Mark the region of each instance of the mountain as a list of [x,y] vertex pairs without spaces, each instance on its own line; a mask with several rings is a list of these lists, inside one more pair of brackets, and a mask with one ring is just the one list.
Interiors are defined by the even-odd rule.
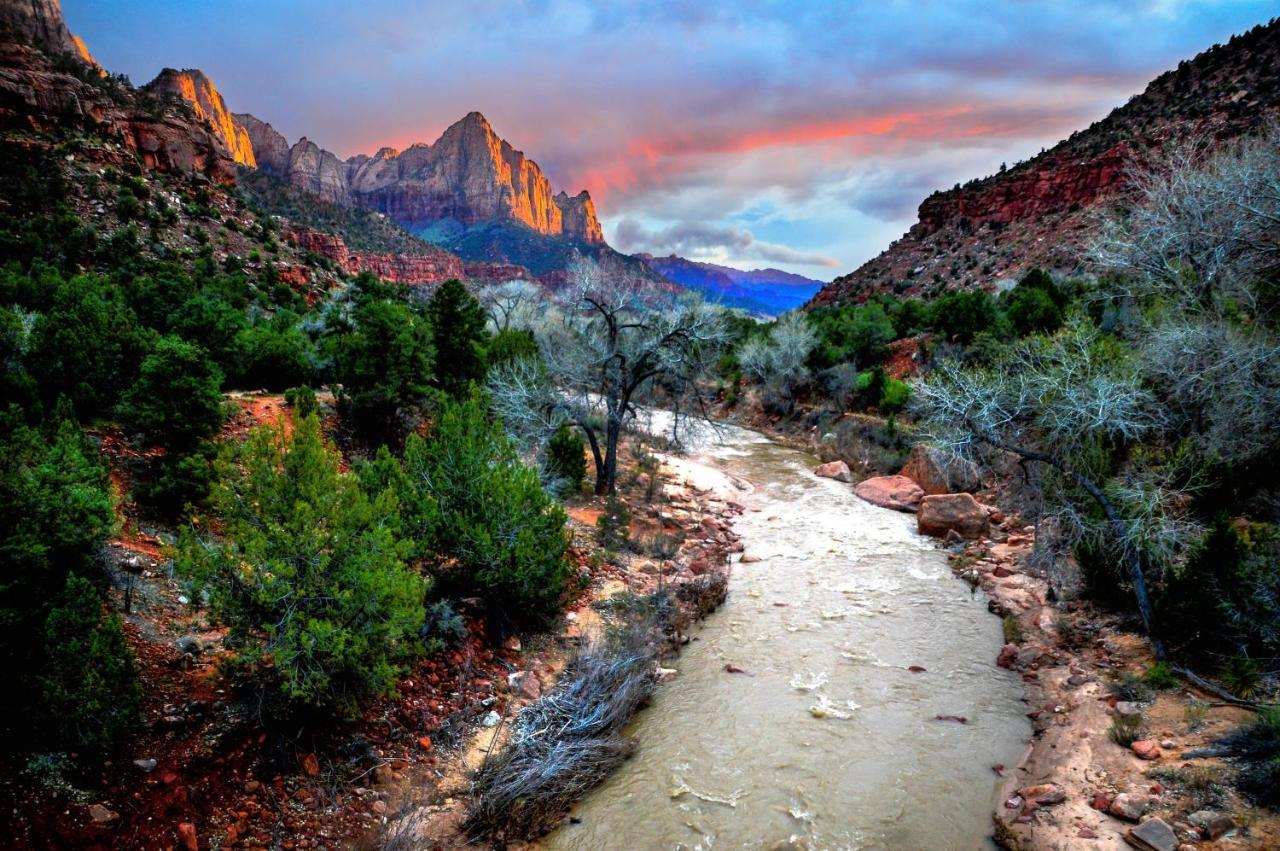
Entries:
[[1280,18],[1206,51],[1156,78],[1146,89],[1103,119],[1031,159],[982,179],[931,194],[920,206],[918,222],[888,249],[850,274],[837,278],[813,299],[814,306],[860,300],[875,292],[927,297],[949,290],[995,287],[1016,279],[1034,266],[1065,273],[1079,272],[1080,258],[1094,232],[1095,211],[1124,187],[1126,168],[1138,156],[1167,142],[1188,139],[1226,141],[1257,129],[1280,112]]
[[225,185],[234,182],[234,162],[226,147],[187,104],[131,88],[125,81],[105,75],[79,39],[68,31],[57,0],[8,0],[0,5],[0,128],[22,132],[34,131],[59,135],[68,131],[86,134],[86,157],[118,167],[137,159],[148,169],[183,175],[198,175]]
[[144,87],[146,91],[161,95],[172,95],[189,103],[197,118],[207,122],[214,136],[222,142],[235,162],[252,167],[256,166],[253,150],[247,130],[236,122],[228,110],[222,97],[205,74],[197,69],[185,69],[181,71],[165,67],[158,76]]
[[292,146],[268,123],[248,114],[234,114],[233,121],[246,132],[259,168],[326,200],[382,213],[412,233],[451,250],[468,261],[519,265],[537,277],[562,272],[575,254],[595,256],[616,254],[605,242],[593,203],[587,191],[571,196],[563,191],[556,193],[538,165],[499,136],[481,113],[473,111],[446,129],[435,143],[417,143],[401,151],[386,146],[373,155],[359,155],[343,160],[304,137]]
[[674,255],[666,257],[655,257],[649,254],[634,255],[655,271],[669,280],[686,288],[700,293],[709,300],[765,316],[773,316],[801,306],[811,298],[825,285],[821,282],[783,271],[770,268],[745,271],[715,264],[693,261]]

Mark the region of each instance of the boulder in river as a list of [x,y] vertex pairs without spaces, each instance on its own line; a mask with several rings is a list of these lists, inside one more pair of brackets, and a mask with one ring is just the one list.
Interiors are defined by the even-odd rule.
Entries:
[[987,510],[968,493],[957,494],[926,495],[921,500],[917,516],[918,529],[919,533],[939,537],[946,537],[949,531],[954,531],[963,538],[971,539],[979,537],[988,530]]
[[849,467],[844,461],[838,460],[820,465],[814,470],[814,474],[819,477],[830,478],[842,482],[848,483],[852,482],[852,475]]
[[854,489],[855,495],[871,504],[890,509],[907,512],[916,512],[925,493],[918,484],[906,476],[897,475],[870,478],[859,483]]

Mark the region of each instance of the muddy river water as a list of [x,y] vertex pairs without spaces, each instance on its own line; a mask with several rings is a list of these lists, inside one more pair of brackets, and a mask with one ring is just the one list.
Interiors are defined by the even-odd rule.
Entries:
[[[574,819],[546,839],[556,849],[927,849],[931,851],[986,848],[998,781],[993,764],[1016,765],[1030,731],[1017,677],[993,665],[1002,641],[1000,621],[950,572],[943,551],[914,532],[914,516],[871,507],[854,496],[849,485],[812,476],[815,458],[739,429],[728,429],[680,462],[693,476],[733,483],[746,512],[734,525],[753,561],[734,565],[728,603],[695,632],[696,639],[673,664],[679,671],[632,726],[640,746],[635,756],[573,812]],[[967,723],[938,718],[961,715]],[[747,673],[727,673],[727,663]]]

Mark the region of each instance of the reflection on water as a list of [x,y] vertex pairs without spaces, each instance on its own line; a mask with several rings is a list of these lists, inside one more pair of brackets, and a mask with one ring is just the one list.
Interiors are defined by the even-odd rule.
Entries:
[[[975,849],[985,845],[998,782],[990,766],[1016,763],[1030,730],[1016,677],[993,666],[1001,641],[1000,622],[950,573],[943,554],[914,533],[914,517],[872,507],[853,496],[850,486],[811,476],[814,459],[742,430],[730,429],[698,450],[702,460],[756,486],[741,498],[749,511],[735,523],[748,552],[762,561],[735,565],[729,600],[673,665],[680,671],[633,724],[640,745],[637,755],[573,812],[580,824],[567,824],[547,839],[549,847],[564,849]],[[937,721],[936,715],[964,716],[967,724]],[[747,675],[725,673],[728,662]]]

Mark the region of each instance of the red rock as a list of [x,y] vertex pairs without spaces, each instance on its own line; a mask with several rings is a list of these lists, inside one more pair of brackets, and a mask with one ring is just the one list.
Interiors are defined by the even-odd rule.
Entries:
[[418,739],[418,744],[421,749],[425,751],[431,751],[433,746],[432,739],[428,736],[423,736]]
[[815,476],[833,479],[837,481],[848,483],[852,482],[852,474],[847,464],[843,460],[838,460],[819,465],[813,472]]
[[1112,796],[1107,792],[1103,790],[1097,790],[1093,793],[1093,797],[1090,805],[1093,809],[1106,812],[1109,809],[1112,802]]
[[1051,806],[1063,803],[1066,798],[1065,790],[1057,784],[1047,783],[1032,786],[1019,790],[1019,795],[1028,801],[1032,801],[1041,806]]
[[204,73],[196,69],[177,70],[167,67],[151,82],[144,87],[148,91],[163,95],[175,95],[188,103],[199,120],[206,121],[213,130],[214,136],[228,152],[235,162],[252,167],[257,166],[247,130],[233,119],[221,95]]
[[743,674],[748,673],[743,669],[730,663],[726,663],[723,669],[726,672],[732,674]]
[[315,753],[308,753],[301,759],[301,767],[305,775],[309,777],[314,777],[318,775],[319,771],[319,765],[317,757]]
[[440,249],[432,250],[424,245],[421,255],[399,254],[381,254],[350,251],[341,236],[302,229],[288,233],[286,238],[303,250],[312,252],[330,260],[347,274],[354,275],[367,270],[385,281],[407,284],[434,284],[453,278],[464,278],[464,265],[458,257]]
[[995,663],[1000,667],[1008,669],[1012,668],[1018,656],[1019,648],[1016,644],[1007,644],[1002,647]]
[[907,670],[913,673],[923,673],[927,671],[924,667],[917,665],[908,666]]
[[960,462],[945,464],[936,450],[919,443],[911,449],[907,462],[898,475],[912,479],[922,490],[925,495],[938,495],[969,489],[977,484],[971,465]]
[[1161,750],[1157,742],[1149,740],[1139,740],[1133,742],[1130,746],[1135,755],[1144,760],[1157,760],[1161,755]]
[[113,823],[119,819],[118,813],[101,804],[96,803],[88,807],[88,813],[90,817],[95,824],[103,825]]
[[1150,807],[1150,801],[1146,796],[1133,793],[1122,793],[1115,796],[1108,808],[1108,812],[1114,816],[1131,821],[1138,821],[1141,817]]
[[180,846],[187,851],[199,851],[199,846],[197,833],[194,824],[189,822],[185,822],[178,825],[177,830],[177,835]]
[[874,505],[904,512],[913,512],[917,510],[924,493],[916,482],[906,476],[877,476],[863,481],[855,486],[854,492],[856,496]]
[[951,531],[967,539],[979,538],[987,529],[987,517],[985,509],[968,493],[927,496],[922,498],[917,515],[918,532],[937,537],[946,537]]
[[1098,833],[1087,827],[1080,827],[1077,832],[1076,836],[1079,838],[1092,839],[1098,838]]

